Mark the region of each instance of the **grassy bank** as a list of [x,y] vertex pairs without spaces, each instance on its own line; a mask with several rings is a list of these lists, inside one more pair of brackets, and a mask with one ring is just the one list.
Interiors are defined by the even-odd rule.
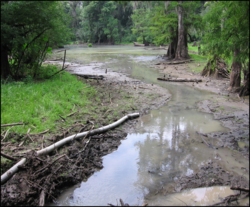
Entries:
[[[77,77],[65,72],[60,76],[59,74],[50,79],[42,80],[38,81],[20,82],[1,83],[1,124],[5,124],[22,122],[25,125],[15,126],[9,131],[13,131],[19,134],[27,133],[28,129],[31,129],[30,133],[37,133],[49,129],[53,132],[55,129],[56,124],[62,121],[62,117],[66,118],[69,114],[79,110],[84,112],[88,112],[88,110],[91,106],[90,98],[96,96],[96,91],[91,87],[87,87],[87,85],[77,80]],[[7,127],[3,127],[0,131],[6,130]],[[66,125],[71,123],[67,120]]]

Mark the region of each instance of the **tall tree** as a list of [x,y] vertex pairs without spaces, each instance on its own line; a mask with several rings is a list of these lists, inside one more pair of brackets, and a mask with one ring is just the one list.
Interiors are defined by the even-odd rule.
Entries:
[[219,55],[224,57],[222,58],[229,58],[233,55],[233,62],[231,66],[230,83],[230,89],[236,87],[240,87],[241,79],[241,71],[242,63],[249,59],[249,1],[219,1],[217,2],[210,2],[206,4],[207,8],[207,12],[204,16],[203,20],[205,27],[205,34],[203,38],[203,42],[205,43],[205,48],[208,53],[214,55]]
[[175,56],[175,60],[183,59],[187,59],[191,57],[188,54],[187,37],[187,32],[184,26],[184,22],[183,18],[184,14],[182,3],[182,1],[179,1],[178,10],[178,42]]

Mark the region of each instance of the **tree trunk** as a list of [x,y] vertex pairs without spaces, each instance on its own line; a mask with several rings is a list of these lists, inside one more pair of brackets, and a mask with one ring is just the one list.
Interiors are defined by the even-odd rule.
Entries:
[[183,9],[181,5],[182,1],[179,1],[178,10],[178,41],[177,48],[175,56],[175,57],[176,60],[185,59],[191,58],[190,57],[188,54],[187,39],[187,35],[184,28],[183,15]]
[[240,87],[241,77],[241,64],[240,62],[236,60],[236,58],[239,54],[240,52],[238,48],[237,47],[234,51],[234,53],[233,62],[231,67],[230,82],[230,86],[231,88],[236,87]]
[[10,68],[8,60],[8,54],[7,49],[6,47],[1,45],[1,76],[4,80],[5,79],[10,75],[11,75]]

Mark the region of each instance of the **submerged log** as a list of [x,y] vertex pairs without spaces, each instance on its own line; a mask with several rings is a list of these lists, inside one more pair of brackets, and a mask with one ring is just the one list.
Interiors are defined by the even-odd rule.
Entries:
[[102,75],[95,75],[81,74],[74,74],[81,77],[82,77],[86,79],[94,79],[101,80],[105,77]]
[[179,79],[165,78],[157,78],[157,80],[167,81],[172,82],[202,82],[202,80],[200,79]]
[[134,46],[145,46],[145,44],[141,44],[136,42],[132,42],[134,43]]
[[[76,134],[72,135],[61,140],[41,150],[37,151],[36,150],[36,155],[39,156],[46,155],[53,151],[54,150],[64,145],[69,142],[86,136],[87,134],[91,136],[98,133],[102,133],[114,128],[118,126],[125,121],[130,118],[134,118],[139,116],[141,114],[137,113],[132,113],[134,114],[129,114],[125,116],[113,123],[106,126],[101,127],[97,129]],[[26,160],[26,158],[22,158],[21,160],[8,170],[2,175],[1,176],[1,185],[2,185],[8,181],[18,170],[18,166],[25,164]]]

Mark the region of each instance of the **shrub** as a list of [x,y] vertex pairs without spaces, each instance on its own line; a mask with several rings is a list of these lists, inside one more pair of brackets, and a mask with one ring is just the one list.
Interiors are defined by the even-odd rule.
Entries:
[[90,43],[89,42],[88,47],[92,47],[92,43]]

